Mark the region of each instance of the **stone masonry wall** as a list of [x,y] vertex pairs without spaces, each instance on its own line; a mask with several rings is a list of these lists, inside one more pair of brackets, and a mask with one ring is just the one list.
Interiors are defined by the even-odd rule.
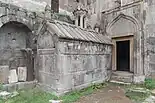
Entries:
[[37,64],[37,69],[38,67],[36,78],[37,79],[40,86],[41,87],[45,90],[50,91],[52,92],[57,91],[57,80],[59,79],[59,75],[58,71],[56,67],[56,56],[55,49],[47,49],[49,50],[42,49],[38,49]]
[[124,6],[119,7],[121,8],[117,8],[109,10],[108,10],[103,13],[102,14],[103,17],[102,17],[104,24],[102,24],[102,31],[103,29],[105,33],[110,36],[128,36],[128,34],[133,34],[134,43],[133,46],[133,53],[134,51],[133,57],[134,61],[133,66],[132,68],[135,76],[138,75],[144,75],[144,54],[143,56],[144,50],[144,37],[142,19],[142,13],[141,11],[142,7],[142,3],[140,2],[134,2],[134,3]]
[[[149,66],[149,60],[147,52],[149,46],[147,44],[147,40],[148,36],[146,33],[146,32],[151,33],[147,30],[146,29],[146,20],[150,21],[150,19],[148,19],[152,16],[147,12],[151,10],[145,11],[148,7],[142,0],[119,0],[124,2],[120,5],[118,5],[114,8],[110,8],[106,9],[102,12],[102,20],[101,29],[103,33],[105,33],[110,36],[113,35],[120,34],[116,36],[126,36],[129,34],[133,34],[133,53],[134,51],[133,58],[134,60],[132,70],[133,68],[134,78],[133,82],[137,83],[141,81],[144,81],[144,78],[143,80],[141,79],[146,77],[145,76],[150,74]],[[111,0],[107,0],[105,1],[109,1]],[[147,28],[150,29],[150,27]],[[151,21],[150,23],[152,23]]]
[[37,60],[36,69],[37,67],[36,79],[38,80],[40,87],[41,87],[45,90],[53,92],[53,91],[57,91],[57,83],[58,85],[57,81],[59,80],[59,74],[60,74],[58,69],[56,67],[56,56],[57,52],[55,47],[54,44],[51,34],[47,31],[42,30],[44,31],[43,34],[39,35],[38,40],[37,56]]
[[76,88],[82,88],[88,86],[92,83],[98,82],[102,82],[108,79],[108,70],[111,69],[111,46],[109,45],[100,44],[96,43],[89,42],[62,40],[58,44],[58,50],[59,52],[57,58],[57,68],[60,72],[60,77],[58,83],[59,83],[58,88],[58,94],[59,94],[70,91]]
[[144,8],[143,12],[144,14],[143,18],[144,22],[145,40],[146,41],[145,44],[145,61],[147,65],[146,64],[145,69],[147,73],[147,75],[152,76],[150,77],[155,78],[155,18],[154,20],[155,12],[155,1],[153,0],[145,0],[144,3]]
[[[135,36],[134,41],[134,56],[135,54],[134,63],[135,63],[134,67],[135,71],[133,71],[137,74],[143,74],[147,77],[150,76],[154,78],[155,76],[155,49],[154,51],[155,45],[155,29],[154,31],[155,25],[155,18],[154,20],[155,12],[154,13],[155,5],[155,1],[153,0],[146,0],[142,1],[138,0],[121,0],[123,1],[122,6],[119,7],[121,8],[114,8],[109,6],[112,5],[110,0],[107,0],[103,3],[107,5],[107,9],[104,9],[103,11],[102,20],[104,23],[105,24],[101,24],[102,31],[109,27],[106,26],[111,22],[117,17],[121,14],[124,14],[133,18],[137,21],[137,25],[138,29],[137,32],[134,33]],[[120,25],[117,25],[117,27],[120,27]],[[124,25],[124,23],[120,24],[123,25]],[[134,26],[130,26],[132,27]],[[125,30],[124,28],[123,30]],[[131,29],[130,31],[132,31]]]

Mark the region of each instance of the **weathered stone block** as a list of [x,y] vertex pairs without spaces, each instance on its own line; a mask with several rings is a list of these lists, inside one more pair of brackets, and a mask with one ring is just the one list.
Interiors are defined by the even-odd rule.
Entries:
[[147,41],[150,45],[155,45],[155,37],[149,37]]
[[155,63],[155,53],[154,55],[150,55],[150,61]]
[[55,68],[55,63],[54,60],[55,62],[54,58],[55,60],[54,55],[44,55],[43,66],[44,71],[50,73],[54,72]]
[[81,66],[83,65],[80,59],[83,59],[79,57],[81,56],[79,55],[72,55],[70,59],[67,59],[67,61],[64,61],[69,65],[66,65],[66,71],[69,66],[71,68],[70,72],[73,72],[71,73],[81,71],[83,67]]
[[151,72],[155,72],[155,65],[152,61],[152,63],[149,63],[149,68]]
[[45,75],[45,84],[53,88],[56,88],[57,86],[57,79],[53,78],[52,75]]
[[0,16],[5,15],[6,15],[6,11],[5,7],[0,7]]
[[16,83],[8,84],[3,85],[3,90],[10,91],[8,92],[12,92],[22,89],[31,89],[35,87],[36,87],[37,82],[36,81],[32,81],[30,82],[20,82]]
[[33,81],[29,82],[18,82],[17,85],[18,89],[17,87],[18,91],[20,89],[31,89],[35,88],[37,83],[35,82],[37,81]]
[[14,83],[18,82],[18,78],[17,74],[16,69],[12,69],[14,70],[10,70],[9,73],[9,81],[8,79],[9,83]]
[[41,72],[39,72],[38,81],[39,83],[44,84],[45,84],[45,75],[48,75]]
[[145,79],[145,76],[144,75],[138,76],[135,75],[133,79],[133,82],[137,84],[139,84],[144,83]]
[[93,80],[93,74],[91,73],[87,73],[84,77],[84,82],[87,83],[91,83]]
[[24,17],[22,18],[26,17],[26,12],[24,11],[18,11],[17,14],[19,16]]
[[73,80],[74,78],[74,86],[78,86],[84,84],[84,76],[85,74],[80,73],[82,74],[77,75],[79,74],[75,75],[74,74]]
[[9,66],[0,66],[0,82],[3,83],[8,83],[9,70]]
[[18,67],[18,81],[26,81],[27,79],[27,67]]
[[19,61],[19,67],[23,67],[26,66],[26,60],[24,58],[20,58],[18,59]]
[[74,88],[74,82],[73,75],[72,74],[68,74],[66,75],[60,75],[60,77],[57,82],[57,85],[58,91],[62,91],[62,92],[70,90]]
[[8,84],[7,87],[4,88],[7,88],[7,91],[12,92],[16,91],[18,87],[16,84],[12,83],[13,84]]
[[45,56],[39,55],[37,57],[37,64],[38,70],[41,70],[42,72],[43,68],[43,57]]
[[103,77],[102,70],[100,69],[97,70],[97,68],[93,74],[93,80],[99,80]]

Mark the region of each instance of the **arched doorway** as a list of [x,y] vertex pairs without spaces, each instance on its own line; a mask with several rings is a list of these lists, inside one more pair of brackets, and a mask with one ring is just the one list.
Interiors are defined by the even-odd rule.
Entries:
[[142,48],[136,48],[137,46],[139,47],[140,43],[136,41],[140,41],[141,39],[138,32],[139,28],[138,22],[132,17],[122,14],[121,14],[113,20],[108,26],[107,29],[107,33],[111,36],[113,43],[113,47],[112,62],[112,70],[117,71],[124,71],[131,72],[135,74],[137,74],[142,72],[144,72],[137,67],[141,67],[138,65],[141,65],[137,60],[142,58],[137,55],[140,49]]
[[[0,77],[1,80],[0,81],[2,83],[10,83],[22,81],[30,81],[34,80],[34,61],[32,48],[34,48],[34,46],[32,42],[33,35],[31,30],[25,25],[21,23],[13,21],[12,21],[3,25],[0,29],[0,66],[8,66],[8,69],[9,73],[5,72],[6,74]],[[15,78],[12,81],[7,78]],[[13,73],[15,74],[10,74]],[[15,77],[10,77],[13,76]],[[14,73],[13,71],[14,69]]]

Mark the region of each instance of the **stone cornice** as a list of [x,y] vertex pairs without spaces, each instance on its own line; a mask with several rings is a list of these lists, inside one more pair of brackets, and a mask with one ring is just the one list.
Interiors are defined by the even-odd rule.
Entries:
[[120,7],[116,7],[111,9],[104,10],[103,9],[102,14],[109,14],[113,12],[117,12],[118,11],[123,10],[136,6],[140,5],[143,1],[144,0],[138,0],[140,1],[135,1],[121,6]]

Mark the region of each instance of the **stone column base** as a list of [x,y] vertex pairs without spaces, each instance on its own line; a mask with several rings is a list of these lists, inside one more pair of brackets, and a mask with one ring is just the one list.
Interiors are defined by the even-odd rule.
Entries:
[[145,75],[134,75],[133,80],[134,83],[137,84],[143,84],[145,81]]

